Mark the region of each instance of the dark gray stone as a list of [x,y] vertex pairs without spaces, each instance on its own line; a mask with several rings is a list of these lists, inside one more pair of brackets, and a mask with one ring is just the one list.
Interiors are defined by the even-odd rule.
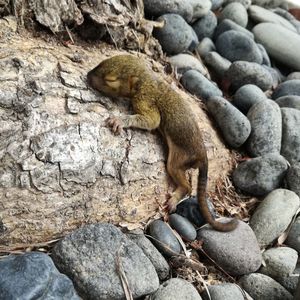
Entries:
[[188,70],[190,71],[185,72],[181,79],[181,81],[184,87],[191,93],[204,100],[208,100],[211,96],[222,96],[223,94],[221,90],[214,84],[200,73],[198,71],[192,70]]
[[217,10],[222,7],[224,0],[211,0],[212,5],[211,10],[213,11]]
[[[206,223],[205,219],[204,218],[201,213],[199,205],[198,200],[195,196],[193,196],[179,203],[176,208],[176,213],[186,218],[193,224],[197,227],[200,227]],[[206,201],[211,214],[215,219],[216,215],[212,202],[207,198]]]
[[292,300],[293,296],[283,287],[277,282],[273,279],[266,275],[257,273],[246,275],[239,279],[239,283],[243,289],[245,289],[253,299],[258,300],[286,300]]
[[203,249],[217,264],[230,274],[234,276],[238,276],[255,272],[260,267],[262,258],[256,238],[251,228],[245,223],[241,221],[238,221],[238,225],[235,230],[228,232],[222,232],[214,230],[208,225],[205,226],[199,229],[197,239],[199,240],[203,240]]
[[234,95],[232,103],[242,112],[245,114],[247,114],[250,108],[255,104],[261,101],[267,100],[266,96],[260,88],[255,85],[251,84],[247,84],[239,88]]
[[[210,38],[203,38],[201,42],[198,45],[196,49],[196,50],[199,54],[201,57],[205,57],[209,52],[214,51],[216,50],[215,46],[213,42]],[[1,101],[1,97],[0,99]]]
[[216,28],[217,24],[217,18],[213,12],[209,11],[207,14],[195,22],[192,26],[198,37],[198,38],[200,42],[203,38],[207,37],[211,38],[213,36],[215,28]]
[[80,299],[75,290],[72,281],[65,275],[60,273],[56,268],[53,262],[49,256],[45,254],[37,252],[30,252],[22,255],[13,255],[0,259],[0,299],[6,300],[31,299],[43,299],[47,300],[54,299],[63,299],[78,300]]
[[270,74],[272,78],[272,88],[276,88],[282,81],[282,75],[278,70],[278,69],[273,68],[264,64],[262,64],[262,68],[263,66]]
[[[293,272],[293,273],[290,274],[284,277],[277,279],[278,282],[290,292],[290,293],[295,294],[295,293],[297,286],[300,276],[300,265],[297,265],[297,266]],[[297,300],[296,298],[295,300]]]
[[232,88],[236,90],[242,86],[248,84],[253,84],[265,91],[269,89],[273,86],[273,78],[269,72],[262,66],[256,63],[244,61],[237,61],[232,63],[232,64],[226,73],[226,76],[232,84]]
[[160,280],[164,280],[165,279],[169,276],[170,270],[169,264],[168,264],[166,260],[157,249],[145,235],[144,235],[142,230],[133,230],[135,231],[130,231],[127,235],[128,238],[135,243],[141,248],[144,253],[149,259],[155,268],[156,271]]
[[214,38],[217,39],[218,36],[225,32],[230,30],[234,30],[242,33],[246,35],[250,38],[254,40],[254,36],[253,33],[243,27],[228,19],[225,19],[219,23],[216,29],[214,34]]
[[286,242],[286,244],[300,253],[300,216],[298,217],[297,217],[295,221],[292,225],[287,237]]
[[227,100],[221,97],[211,97],[207,103],[207,107],[211,115],[212,115],[221,131],[224,138],[227,143],[233,148],[237,148],[244,144],[250,134],[251,130],[251,126],[249,121],[246,116],[242,113],[234,106]]
[[[286,177],[286,181],[289,189],[293,191],[300,197],[300,162],[296,162],[291,165],[287,173]],[[300,248],[299,249],[300,251]]]
[[260,269],[259,272],[263,274],[267,275],[271,277],[280,283],[280,278],[282,278],[292,274],[296,267],[297,262],[298,258],[298,254],[296,250],[288,247],[279,247],[275,248],[271,248],[262,253],[264,264]]
[[244,294],[241,289],[237,284],[229,283],[222,283],[224,284],[220,284],[212,285],[208,286],[209,295],[208,296],[206,289],[205,291],[201,293],[201,297],[205,300],[253,300],[249,295],[246,295],[246,299]]
[[300,96],[300,80],[294,79],[293,80],[289,80],[282,83],[275,89],[272,95],[272,99],[277,99],[280,97],[284,96],[288,96],[295,95]]
[[227,4],[223,9],[220,15],[220,20],[229,19],[233,21],[239,25],[245,28],[247,26],[248,20],[248,16],[246,8],[240,3],[236,2],[232,2],[232,3]]
[[152,295],[151,296],[151,300],[172,300],[176,299],[193,300],[200,300],[202,299],[197,291],[193,285],[189,282],[183,279],[179,278],[173,278],[161,284],[157,292]]
[[191,222],[186,218],[178,214],[174,213],[169,216],[169,223],[172,228],[176,230],[183,239],[187,241],[193,241],[196,239],[197,233],[195,228]]
[[282,118],[282,138],[281,153],[290,163],[300,161],[300,111],[296,109],[290,108],[281,108]]
[[158,17],[162,15],[170,13],[175,14],[177,14],[181,16],[188,22],[192,21],[193,13],[193,8],[190,2],[189,1],[167,0],[163,1],[157,0],[144,0],[144,10],[146,15],[150,20],[152,16],[153,17]]
[[180,253],[181,251],[181,246],[176,237],[172,231],[172,230],[166,223],[161,220],[155,220],[150,223],[149,227],[149,231],[150,235],[153,239],[154,240],[151,240],[155,246],[159,249],[163,255],[169,257]]
[[189,50],[193,51],[198,43],[198,39],[191,26],[187,24],[185,20],[179,15],[175,14],[164,14],[156,20],[165,22],[164,28],[157,28],[153,31],[153,35],[157,38],[165,52],[171,55],[180,53]]
[[254,232],[261,247],[266,247],[281,235],[288,227],[297,210],[299,209],[300,201],[298,196],[294,192],[284,189],[277,189],[269,193],[259,205],[250,220],[250,225]]
[[241,32],[234,30],[229,30],[219,35],[216,41],[216,48],[220,55],[224,57],[233,62],[236,61],[241,61],[254,62],[260,64],[262,63],[263,59],[262,55],[259,49],[254,41],[245,34]]
[[154,292],[159,288],[159,280],[154,267],[150,261],[136,244],[128,239],[118,228],[111,224],[102,223],[98,224],[87,225],[73,232],[58,242],[53,249],[53,259],[57,267],[72,278],[78,290],[83,298],[99,300],[114,300],[126,298],[125,296],[118,271],[117,264],[117,259],[125,271],[134,299]]
[[260,157],[255,158],[247,160],[239,164],[237,168],[233,171],[233,181],[235,186],[244,192],[248,194],[257,196],[264,195],[279,187],[280,186],[288,168],[288,164],[286,160],[280,154],[266,154]]
[[262,55],[263,61],[262,59],[262,64],[267,66],[271,67],[271,62],[268,54],[264,46],[260,44],[257,44],[258,47]]
[[281,112],[279,107],[274,101],[270,100],[264,100],[266,101],[261,101],[253,105],[250,109],[247,116],[251,124],[252,131],[248,140],[247,145],[248,150],[252,156],[258,156],[270,153],[279,153],[281,148],[282,126],[282,121]]
[[220,78],[223,78],[225,75],[231,64],[231,62],[216,52],[212,51],[212,52],[207,53],[204,58],[206,65],[208,65],[213,72]]

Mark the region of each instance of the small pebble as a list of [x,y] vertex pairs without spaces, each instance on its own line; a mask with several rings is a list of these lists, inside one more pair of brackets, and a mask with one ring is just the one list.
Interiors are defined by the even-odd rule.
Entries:
[[215,73],[217,77],[222,78],[224,77],[231,64],[231,62],[225,58],[221,56],[221,55],[214,51],[208,53],[207,54],[204,58],[206,65],[210,67],[211,70]]
[[293,72],[291,73],[287,76],[286,81],[291,80],[300,80],[300,72]]
[[[210,0],[200,0],[202,1],[196,0],[190,0],[185,2],[188,2],[192,5],[193,9],[193,15],[192,22],[202,17],[207,15],[210,11],[212,4]],[[182,1],[184,2],[186,1]]]
[[214,51],[216,50],[215,46],[213,42],[210,38],[203,38],[201,42],[198,45],[196,49],[196,50],[199,54],[201,57],[205,58],[205,57],[209,52]]
[[245,28],[247,26],[248,20],[248,16],[246,8],[240,3],[236,2],[232,2],[232,3],[227,4],[223,9],[220,15],[220,20],[229,19],[233,21],[239,25]]
[[293,95],[300,96],[300,80],[295,79],[293,80],[289,80],[282,83],[275,89],[272,95],[272,99],[276,100],[277,99],[280,97]]
[[298,196],[294,192],[284,189],[275,189],[265,197],[263,201],[259,204],[254,213],[250,219],[250,225],[254,232],[261,247],[263,248],[267,246],[280,236],[288,227],[300,205],[300,201]]
[[209,11],[206,15],[196,21],[192,26],[198,37],[199,41],[206,37],[211,38],[212,38],[213,35],[216,27],[217,25],[217,18],[213,12]]
[[172,228],[176,230],[183,239],[187,241],[194,241],[196,238],[197,234],[196,230],[190,221],[186,218],[185,218],[178,214],[174,213],[169,216],[169,223]]

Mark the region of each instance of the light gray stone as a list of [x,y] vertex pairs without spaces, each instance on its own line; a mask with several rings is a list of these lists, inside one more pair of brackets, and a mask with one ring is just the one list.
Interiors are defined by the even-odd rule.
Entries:
[[267,195],[263,201],[259,205],[252,216],[250,220],[250,225],[254,232],[261,247],[265,247],[275,240],[277,238],[285,231],[292,220],[294,215],[299,208],[300,203],[299,198],[294,192],[284,189],[276,189]]
[[[293,191],[300,197],[300,162],[296,162],[291,165],[287,173],[286,177],[286,181],[289,189]],[[299,249],[300,251],[300,248]]]
[[251,0],[224,0],[224,4],[233,3],[231,2],[236,2],[240,3],[247,9],[249,8],[252,2]]
[[179,73],[183,73],[189,70],[196,70],[205,76],[208,72],[204,65],[195,57],[191,55],[182,53],[170,57],[169,60],[172,65],[176,68]]
[[232,2],[232,3],[227,4],[222,11],[220,15],[220,20],[229,19],[233,21],[239,25],[243,27],[246,27],[248,22],[248,16],[246,8],[240,3],[236,2]]
[[239,283],[243,289],[245,289],[253,299],[258,300],[264,300],[268,299],[277,300],[292,300],[293,296],[283,287],[280,284],[270,277],[266,275],[257,273],[246,275],[239,279]]
[[296,218],[296,219],[292,225],[287,237],[286,244],[294,249],[300,253],[300,216]]
[[300,267],[298,263],[293,273],[284,277],[277,279],[277,281],[291,293],[294,295],[296,290],[297,286],[300,276]]
[[[290,30],[285,28],[280,25],[271,23],[262,23],[255,26],[252,30],[255,36],[256,41],[264,46],[266,50],[269,55],[285,65],[299,71],[300,69],[300,55],[299,57],[300,49],[300,35]],[[289,45],[288,47],[285,45]]]
[[200,0],[202,1],[196,0],[187,0],[189,1],[185,1],[190,3],[193,9],[193,17],[192,22],[202,17],[207,15],[210,11],[212,4],[210,0]]
[[294,80],[295,79],[300,80],[300,72],[293,72],[291,73],[287,76],[286,81],[290,80]]
[[241,221],[238,221],[238,225],[236,229],[229,232],[223,232],[212,230],[209,225],[199,228],[197,240],[203,240],[203,249],[217,264],[230,274],[234,276],[238,276],[255,272],[260,267],[262,258],[256,238],[251,228],[245,223]]
[[208,53],[216,50],[215,46],[213,42],[210,38],[203,38],[198,45],[196,49],[200,56],[204,58]]
[[294,79],[293,80],[289,80],[282,83],[275,89],[272,95],[272,99],[276,100],[277,99],[280,97],[293,95],[300,96],[300,80]]
[[280,107],[272,100],[264,100],[266,101],[261,101],[253,105],[248,112],[247,116],[251,124],[252,131],[249,138],[247,142],[247,148],[249,152],[252,156],[258,156],[270,153],[280,153],[281,146],[282,132],[282,119]]
[[212,52],[207,53],[204,58],[205,62],[219,78],[223,78],[225,75],[231,64],[231,62],[216,52],[214,51],[210,51]]

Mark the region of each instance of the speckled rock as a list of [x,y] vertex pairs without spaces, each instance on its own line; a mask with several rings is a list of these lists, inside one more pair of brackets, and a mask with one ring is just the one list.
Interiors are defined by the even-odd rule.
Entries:
[[253,274],[246,275],[239,279],[239,283],[243,289],[245,289],[253,299],[258,300],[264,300],[268,299],[277,300],[292,300],[293,296],[283,287],[280,284],[270,277],[263,274],[255,273]]
[[277,279],[277,281],[291,293],[294,295],[296,290],[297,286],[300,276],[300,265],[298,264],[295,269],[291,274],[281,278]]
[[170,57],[169,60],[172,65],[176,68],[179,73],[183,73],[187,71],[192,69],[197,71],[204,75],[204,77],[208,73],[205,66],[195,57],[189,54],[187,54],[182,53]]
[[238,276],[255,272],[260,267],[262,258],[256,238],[251,228],[245,223],[241,221],[238,221],[238,227],[234,230],[230,232],[221,232],[213,230],[207,225],[199,229],[197,239],[203,240],[203,249],[215,262],[231,275]]
[[207,37],[211,38],[213,36],[215,28],[216,28],[217,24],[217,18],[213,12],[209,11],[206,15],[196,21],[192,26],[198,37],[198,38],[200,42],[203,38]]
[[37,252],[31,252],[21,255],[12,255],[0,258],[0,298],[9,300],[28,299],[63,299],[78,300],[80,299],[75,290],[72,281],[65,275],[60,273],[49,256],[43,253]]
[[200,56],[204,58],[209,52],[214,51],[216,50],[215,46],[213,42],[210,38],[203,38],[201,42],[198,45],[196,49],[196,50]]
[[272,99],[277,99],[280,97],[284,96],[288,96],[295,95],[300,96],[300,80],[295,79],[293,80],[289,80],[282,83],[275,89],[272,95]]
[[204,58],[206,65],[208,65],[213,72],[220,78],[223,78],[225,75],[231,64],[231,62],[225,58],[221,56],[221,55],[214,51],[207,53]]
[[288,164],[286,160],[280,154],[266,154],[262,156],[244,161],[245,162],[240,163],[233,173],[233,179],[234,185],[244,192],[248,194],[257,196],[264,195],[281,186],[281,184],[286,172],[288,168]]
[[270,100],[264,100],[266,101],[261,101],[253,105],[248,112],[247,116],[251,124],[252,131],[248,140],[247,144],[247,148],[249,152],[252,156],[258,156],[263,155],[269,153],[279,153],[281,148],[282,128],[282,120],[281,111],[278,105],[274,101]]
[[261,101],[267,100],[266,96],[260,88],[255,85],[251,84],[247,84],[239,88],[234,95],[232,103],[242,112],[245,114],[247,114],[250,108],[255,104]]
[[254,39],[254,37],[253,33],[241,26],[237,24],[233,21],[229,19],[225,19],[219,23],[215,31],[214,35],[215,39],[224,32],[231,30],[234,30],[242,33],[248,36],[249,38]]
[[[176,237],[172,231],[172,230],[166,223],[161,220],[155,220],[150,223],[149,228],[149,232],[151,237],[153,237],[153,240],[151,240],[153,243],[159,250],[163,255],[168,257],[174,255],[175,253],[178,254],[181,252],[181,246]],[[171,251],[167,250],[170,249]]]
[[299,208],[300,202],[299,198],[294,192],[284,189],[277,189],[269,193],[265,199],[258,206],[250,220],[250,225],[254,232],[261,247],[265,247],[275,240],[277,238],[286,230],[292,219],[294,215]]
[[58,242],[53,249],[52,256],[57,267],[71,278],[80,294],[83,298],[92,299],[104,299],[117,300],[125,297],[124,291],[117,270],[116,262],[117,257],[126,271],[126,276],[132,293],[135,298],[155,292],[159,286],[159,280],[154,267],[150,261],[136,244],[128,239],[118,228],[111,224],[102,223],[98,224],[87,225],[73,232]]
[[144,8],[146,16],[150,19],[152,18],[150,17],[158,17],[164,14],[171,13],[180,15],[188,22],[192,21],[193,13],[193,8],[190,2],[189,1],[169,0],[164,1],[156,0],[144,0]]
[[211,8],[212,4],[210,0],[200,0],[202,1],[196,0],[190,0],[185,2],[189,2],[193,8],[193,18],[192,22],[208,14]]
[[180,15],[174,14],[164,14],[156,20],[161,21],[165,21],[165,26],[162,28],[157,28],[153,31],[153,35],[157,38],[165,52],[171,55],[180,53],[189,50],[193,51],[198,43],[198,39],[192,28]]
[[202,299],[197,291],[193,285],[189,282],[180,278],[172,278],[160,285],[159,289],[152,295],[151,296],[151,300],[170,300],[174,299],[195,300],[200,300]]
[[234,106],[227,100],[221,97],[211,97],[207,103],[207,107],[211,115],[212,115],[221,131],[224,138],[227,143],[233,148],[237,148],[244,144],[250,134],[251,130],[251,126],[249,121],[246,116],[242,113]]
[[300,111],[296,109],[290,108],[281,108],[282,118],[282,140],[281,153],[290,163],[300,161]]
[[[253,300],[244,290],[244,293],[243,293],[240,287],[235,284],[231,283],[224,283],[222,284],[209,285],[208,288],[209,294],[208,296],[206,289],[205,291],[201,293],[201,297],[205,300]],[[245,293],[246,295],[246,299],[244,294]]]
[[300,197],[300,162],[296,162],[291,165],[287,173],[286,177],[286,181],[289,189],[293,191]]
[[296,267],[297,262],[298,258],[298,254],[296,250],[288,247],[279,247],[275,248],[271,248],[262,253],[263,260],[265,264],[259,270],[260,273],[267,275],[279,282],[280,278],[282,278],[292,274]]
[[232,3],[227,4],[222,11],[220,15],[220,20],[229,19],[233,21],[239,25],[243,27],[246,27],[248,22],[248,16],[246,8],[240,3],[236,2],[232,2]]
[[263,61],[262,59],[262,64],[267,66],[271,67],[271,62],[268,54],[264,46],[260,44],[257,44],[258,47],[262,55]]
[[142,230],[134,230],[129,232],[126,236],[132,241],[140,247],[144,253],[149,259],[155,268],[156,271],[160,280],[164,280],[169,276],[170,268],[168,263],[164,257],[162,255],[146,236],[144,235]]
[[219,35],[216,41],[216,47],[219,54],[231,61],[242,61],[253,62],[261,64],[263,60],[262,55],[255,42],[245,34],[241,32],[234,30],[229,30]]
[[[285,65],[299,71],[300,69],[300,55],[299,57],[300,49],[300,36],[296,33],[277,24],[267,23],[262,23],[255,26],[252,30],[255,36],[256,41],[264,46],[269,55]],[[289,44],[289,47],[285,46]]]
[[256,63],[244,61],[237,61],[232,63],[232,64],[226,73],[226,77],[231,81],[233,89],[237,89],[244,85],[249,84],[253,84],[265,91],[271,88],[273,84],[273,79],[270,73],[262,66]]
[[200,73],[194,70],[190,70],[186,72],[185,72],[181,79],[181,81],[184,87],[191,93],[204,100],[208,100],[211,96],[222,96],[223,94],[221,90],[214,84]]
[[172,228],[176,230],[183,239],[189,241],[193,241],[196,239],[197,233],[195,228],[190,221],[186,218],[178,214],[174,213],[169,216],[169,223]]
[[296,219],[292,225],[287,237],[286,244],[300,253],[300,216],[296,218]]

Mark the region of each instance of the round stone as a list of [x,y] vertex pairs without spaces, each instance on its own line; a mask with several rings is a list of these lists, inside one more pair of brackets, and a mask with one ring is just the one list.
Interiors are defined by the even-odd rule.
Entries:
[[287,107],[296,109],[300,110],[300,96],[292,95],[290,96],[283,96],[276,99],[276,103],[281,107]]
[[214,51],[216,50],[215,46],[213,42],[210,38],[203,38],[201,42],[198,45],[196,49],[196,50],[200,56],[204,58],[209,52]]
[[182,1],[185,2],[189,2],[193,8],[193,17],[192,22],[202,17],[207,15],[210,11],[212,4],[210,0],[200,0],[202,1],[196,0],[190,0],[188,1]]
[[169,223],[172,228],[176,230],[183,239],[187,241],[194,241],[196,238],[197,234],[196,230],[190,221],[187,219],[178,214],[174,213],[169,216]]
[[207,37],[211,38],[213,36],[215,28],[216,28],[217,24],[217,18],[213,12],[209,11],[206,15],[196,21],[192,26],[198,37],[198,38],[200,42],[203,38]]
[[213,72],[220,78],[222,78],[226,75],[225,74],[231,65],[231,62],[216,52],[213,51],[208,53],[207,54],[204,58],[206,65],[208,65]]
[[293,80],[289,80],[282,83],[275,89],[272,95],[272,99],[278,99],[279,97],[295,95],[298,96],[300,96],[300,80],[295,79]]
[[246,27],[248,22],[248,16],[246,8],[240,3],[236,2],[232,2],[232,3],[226,5],[225,7],[222,11],[220,17],[221,20],[228,19],[232,20],[233,21],[239,25],[243,27]]

